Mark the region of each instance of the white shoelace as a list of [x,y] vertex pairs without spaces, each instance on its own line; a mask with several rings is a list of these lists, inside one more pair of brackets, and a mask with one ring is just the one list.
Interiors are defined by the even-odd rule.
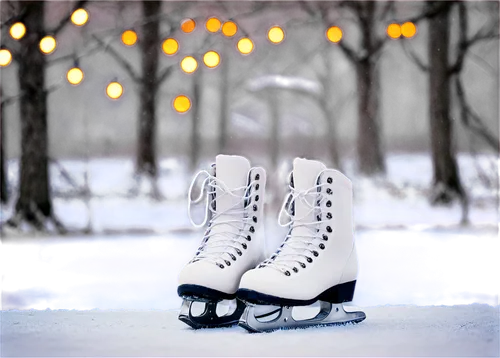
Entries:
[[[207,260],[223,268],[222,260],[228,267],[231,263],[231,260],[236,261],[236,255],[241,256],[243,250],[247,248],[247,238],[248,232],[252,218],[248,213],[244,206],[250,200],[250,189],[255,182],[252,182],[245,186],[229,189],[225,183],[205,170],[201,170],[195,175],[189,189],[188,206],[188,213],[191,223],[196,227],[202,227],[208,222],[208,228],[197,252],[194,257],[190,262],[195,262],[201,260]],[[192,204],[196,204],[202,201],[205,196],[205,216],[203,222],[199,224],[195,223],[192,218],[191,209]],[[219,211],[211,205],[225,195],[229,195],[238,199],[234,204],[225,210]],[[194,186],[199,176],[206,175],[206,178],[203,180],[199,196],[193,200],[191,194]],[[242,196],[236,193],[243,191],[244,195]],[[219,198],[215,196],[217,191],[219,191]],[[214,230],[217,226],[221,229]]]
[[[259,267],[271,267],[285,273],[291,269],[296,273],[299,267],[305,268],[312,258],[320,249],[320,244],[324,242],[322,234],[318,229],[318,225],[328,220],[323,220],[323,212],[319,206],[326,198],[324,191],[319,192],[318,189],[329,184],[323,183],[301,191],[289,185],[290,191],[285,198],[279,214],[278,224],[283,227],[289,226],[290,229],[282,245],[271,257],[260,264]],[[292,206],[298,202],[305,204],[309,209],[303,216],[297,217],[291,210]],[[321,215],[321,220],[316,220],[309,222],[301,222],[311,214],[316,215]],[[290,219],[287,223],[282,223],[282,218],[283,214],[287,215]],[[305,228],[305,233],[297,234],[297,228]],[[306,199],[312,197],[312,203]]]

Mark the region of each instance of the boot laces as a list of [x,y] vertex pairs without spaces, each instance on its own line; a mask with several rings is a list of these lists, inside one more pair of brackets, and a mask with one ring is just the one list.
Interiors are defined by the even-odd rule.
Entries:
[[[236,261],[236,255],[242,256],[242,249],[246,249],[246,241],[252,218],[248,214],[246,207],[249,201],[251,195],[250,190],[254,182],[250,182],[248,185],[239,187],[230,190],[223,181],[205,170],[201,170],[195,175],[189,189],[188,200],[188,213],[191,223],[198,228],[205,226],[208,221],[208,228],[194,257],[190,263],[202,260],[207,260],[223,268],[223,261],[228,267],[231,263],[231,260]],[[200,224],[193,221],[191,208],[193,204],[197,204],[201,202],[205,197],[205,212],[204,219]],[[228,195],[238,199],[233,205],[222,211],[217,210],[216,200]],[[200,194],[196,199],[192,199],[192,193],[194,185],[200,176],[205,176],[201,186]],[[240,194],[243,189],[244,195]],[[218,197],[215,196],[218,190]]]
[[[317,251],[320,247],[319,246],[323,241],[322,234],[319,230],[319,225],[330,220],[323,220],[323,210],[320,205],[323,201],[331,199],[331,195],[328,199],[323,191],[318,191],[324,186],[329,185],[326,183],[318,184],[306,190],[298,190],[289,184],[290,193],[284,199],[279,215],[278,224],[283,227],[289,227],[289,231],[280,247],[271,257],[260,264],[259,267],[269,267],[280,271],[289,275],[289,268],[296,272],[300,267],[305,268],[308,263],[312,262],[311,256],[317,256]],[[299,217],[295,214],[293,209],[297,204],[301,205],[305,205],[308,209],[306,213]],[[303,222],[310,214],[316,215],[318,220],[314,220],[309,222]],[[282,219],[285,215],[290,219],[283,224]],[[300,228],[305,228],[301,230],[296,230]]]

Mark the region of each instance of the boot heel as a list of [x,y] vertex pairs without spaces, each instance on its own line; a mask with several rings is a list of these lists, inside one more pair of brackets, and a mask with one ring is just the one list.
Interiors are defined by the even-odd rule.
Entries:
[[330,288],[322,293],[318,298],[319,300],[336,304],[352,301],[354,295],[356,280],[337,285]]

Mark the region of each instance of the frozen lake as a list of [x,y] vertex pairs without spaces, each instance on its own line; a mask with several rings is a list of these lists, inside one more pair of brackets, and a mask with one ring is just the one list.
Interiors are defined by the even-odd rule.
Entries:
[[[106,236],[51,238],[12,238],[3,242],[1,248],[1,271],[3,278],[3,309],[163,309],[178,309],[181,301],[176,292],[178,273],[194,252],[199,243],[199,234],[191,232],[148,236]],[[479,303],[497,306],[500,281],[498,255],[500,246],[496,230],[477,230],[362,230],[357,233],[357,243],[359,252],[360,270],[354,304],[363,307],[385,305],[449,305]]]

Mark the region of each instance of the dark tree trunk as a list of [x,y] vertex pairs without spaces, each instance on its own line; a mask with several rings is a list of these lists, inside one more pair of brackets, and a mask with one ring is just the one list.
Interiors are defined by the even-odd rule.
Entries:
[[230,118],[229,103],[229,98],[230,94],[229,87],[229,74],[230,68],[229,55],[226,50],[222,55],[223,61],[221,64],[220,97],[220,109],[219,130],[218,153],[226,153],[227,149],[228,141],[228,130]]
[[276,170],[278,166],[279,157],[280,139],[280,109],[279,96],[278,89],[268,89],[267,95],[269,115],[270,131],[269,135],[268,148],[269,152],[272,171]]
[[8,192],[8,186],[6,172],[6,167],[4,154],[5,138],[5,133],[3,124],[4,122],[4,104],[2,101],[3,97],[2,94],[2,90],[0,86],[0,203],[7,203],[9,197]]
[[193,75],[192,103],[192,124],[191,128],[190,149],[190,166],[191,170],[195,170],[198,164],[200,157],[201,141],[200,132],[201,94],[201,75],[202,77],[201,69],[198,69]]
[[142,29],[142,37],[139,42],[141,51],[141,57],[142,72],[141,81],[139,89],[140,101],[139,126],[139,133],[136,164],[136,172],[139,174],[146,174],[154,178],[157,176],[156,136],[156,101],[158,89],[157,73],[158,69],[160,43],[158,14],[160,14],[161,1],[142,1],[144,22]]
[[4,158],[0,158],[0,201],[2,205],[2,209],[6,209],[10,207],[10,199],[11,199],[8,186],[7,183],[7,162]]
[[22,11],[30,24],[30,29],[23,40],[22,52],[17,56],[17,61],[22,61],[23,70],[20,74],[19,93],[26,101],[25,105],[19,107],[19,114],[23,130],[19,133],[20,153],[20,160],[19,195],[14,207],[14,216],[2,224],[2,234],[9,238],[59,237],[68,235],[68,230],[55,214],[52,199],[49,173],[50,161],[46,139],[48,120],[45,106],[47,93],[42,76],[41,55],[38,48],[39,34],[43,32],[42,20],[45,16],[45,2],[24,4],[19,2],[18,9]]
[[432,170],[432,176],[429,200],[430,205],[434,207],[451,207],[457,200],[462,210],[462,216],[459,223],[460,226],[471,226],[472,224],[469,218],[469,212],[470,198],[462,183],[460,177],[457,153],[453,145],[452,134],[452,124],[449,109],[450,81],[453,71],[453,66],[449,63],[448,50],[448,42],[447,11],[448,3],[442,3],[434,6],[429,16],[429,24],[432,31],[431,43],[429,48],[430,52],[430,87],[429,91],[430,113],[432,124],[432,150],[431,154]]
[[375,35],[375,9],[376,3],[372,1],[362,3],[363,9],[359,19],[361,34],[362,50],[368,54],[356,62],[356,70],[358,101],[358,116],[357,141],[358,163],[360,172],[364,174],[369,175],[380,173],[385,173],[385,165],[381,139],[381,129],[379,105],[379,94],[380,90],[379,79],[379,75],[376,63],[378,56],[376,47],[380,46]]

